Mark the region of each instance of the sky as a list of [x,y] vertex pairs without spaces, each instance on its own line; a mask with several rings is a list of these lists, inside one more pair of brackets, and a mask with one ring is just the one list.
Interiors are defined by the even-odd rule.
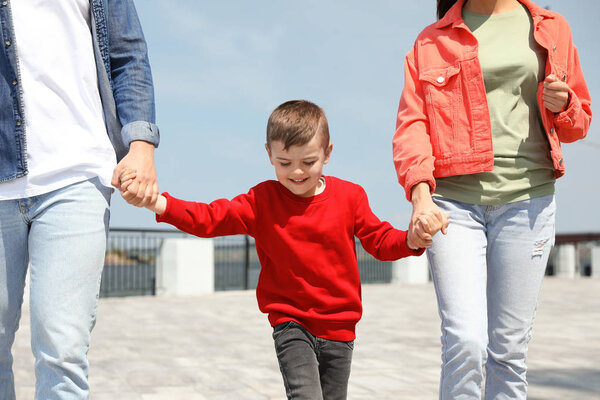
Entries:
[[[209,202],[219,198],[232,198],[262,181],[276,178],[264,149],[266,120],[276,106],[290,99],[307,99],[323,107],[328,118],[333,149],[332,156],[323,173],[362,184],[368,194],[371,207],[380,219],[387,220],[400,229],[407,229],[412,209],[397,179],[392,160],[392,143],[399,99],[404,83],[403,60],[419,32],[435,20],[435,1],[378,0],[373,2],[350,0],[307,0],[300,2],[265,0],[171,0],[164,2],[153,0],[135,0],[148,45],[155,86],[157,121],[161,134],[161,144],[154,155],[160,190],[187,200]],[[600,232],[600,179],[600,122],[593,121],[586,140],[563,145],[567,174],[556,182],[557,233]],[[569,21],[592,99],[594,114],[600,101],[600,44],[597,18],[600,14],[600,0],[539,0],[538,4],[559,12]],[[170,229],[170,225],[156,224],[152,212],[125,204],[118,194],[113,195],[111,227]]]

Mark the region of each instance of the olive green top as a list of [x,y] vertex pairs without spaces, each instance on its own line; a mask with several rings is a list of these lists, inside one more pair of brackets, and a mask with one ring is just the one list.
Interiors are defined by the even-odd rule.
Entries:
[[491,121],[494,156],[494,171],[436,179],[436,195],[470,204],[497,205],[553,194],[555,180],[548,141],[543,129],[536,94],[539,82],[544,81],[545,59],[545,50],[536,43],[533,37],[533,23],[527,8],[521,5],[505,13],[490,15],[477,14],[463,9],[462,17],[479,42],[479,58],[482,69]]

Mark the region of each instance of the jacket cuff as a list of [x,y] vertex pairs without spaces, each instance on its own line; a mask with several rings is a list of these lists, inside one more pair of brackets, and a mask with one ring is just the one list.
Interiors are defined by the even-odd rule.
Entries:
[[160,139],[159,131],[158,126],[154,124],[149,122],[141,121],[135,121],[124,125],[121,131],[124,143],[128,145],[133,141],[139,140],[148,142],[152,144],[156,147],[158,147]]
[[581,103],[578,98],[573,89],[569,89],[569,102],[565,110],[555,114],[555,123],[559,125],[571,127],[573,126],[577,118],[577,116],[581,111]]
[[429,187],[430,194],[433,195],[434,192],[436,187],[436,182],[434,178],[417,178],[412,181],[407,181],[405,192],[408,202],[412,204],[412,193],[413,187],[419,183],[424,182],[428,183]]

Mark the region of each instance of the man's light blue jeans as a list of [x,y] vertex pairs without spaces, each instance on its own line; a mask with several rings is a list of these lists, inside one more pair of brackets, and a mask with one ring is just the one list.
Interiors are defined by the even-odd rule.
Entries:
[[473,205],[435,197],[434,202],[451,218],[447,235],[436,234],[432,245],[427,252],[438,301],[438,307],[442,322],[442,367],[439,399],[480,400],[485,367],[485,399],[504,400],[525,400],[527,390],[525,361],[540,289],[550,251],[554,243],[555,229],[555,196],[551,195],[497,206]]
[[11,349],[19,322],[27,269],[30,264],[30,280],[31,347],[35,357],[36,399],[53,400],[73,400],[87,399],[89,395],[87,351],[89,347],[91,331],[94,325],[108,229],[110,196],[112,189],[104,187],[94,178],[43,195],[15,200],[0,201],[0,399],[14,400],[15,396]]

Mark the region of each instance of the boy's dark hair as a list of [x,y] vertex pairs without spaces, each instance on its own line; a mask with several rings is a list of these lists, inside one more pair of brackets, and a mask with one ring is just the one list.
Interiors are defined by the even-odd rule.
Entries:
[[303,145],[307,143],[317,134],[321,135],[324,149],[329,145],[329,132],[327,119],[323,110],[317,105],[311,102],[304,100],[291,100],[280,105],[273,111],[268,120],[266,140],[269,150],[273,141],[279,141],[283,142],[285,150],[295,145]]

